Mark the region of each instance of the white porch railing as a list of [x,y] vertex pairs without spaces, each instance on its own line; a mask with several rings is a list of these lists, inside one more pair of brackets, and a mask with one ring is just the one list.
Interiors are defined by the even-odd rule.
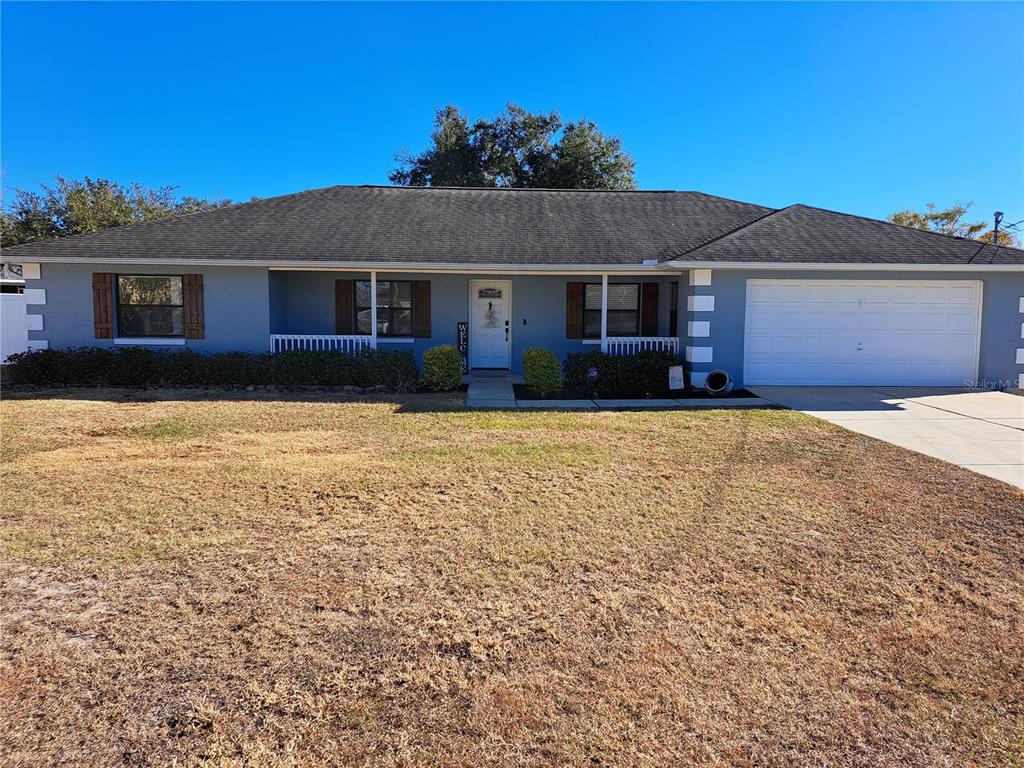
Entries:
[[679,341],[677,337],[605,337],[605,351],[614,355],[630,355],[642,351],[662,351],[678,353],[678,345]]
[[374,346],[372,337],[368,335],[319,335],[297,334],[271,334],[271,352],[276,353],[301,350],[306,351],[337,351],[352,354],[366,348],[370,348]]

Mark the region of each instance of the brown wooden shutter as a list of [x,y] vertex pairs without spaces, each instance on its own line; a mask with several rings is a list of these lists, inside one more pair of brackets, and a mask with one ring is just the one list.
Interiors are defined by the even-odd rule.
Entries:
[[641,336],[656,336],[658,331],[658,305],[659,283],[642,283],[641,306]]
[[432,333],[431,324],[431,286],[430,281],[414,281],[414,338],[430,338]]
[[182,279],[184,313],[184,333],[186,339],[205,339],[203,274],[183,274]]
[[108,339],[113,338],[113,273],[93,273],[92,278],[94,313],[94,337],[98,339]]
[[354,281],[338,279],[335,283],[336,335],[348,335],[353,334],[354,314]]
[[566,339],[582,339],[584,330],[584,302],[585,284],[581,282],[568,282],[566,286]]

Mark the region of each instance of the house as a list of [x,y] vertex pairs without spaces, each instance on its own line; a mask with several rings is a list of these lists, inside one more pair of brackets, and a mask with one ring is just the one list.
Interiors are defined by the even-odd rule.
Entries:
[[2,260],[22,266],[30,348],[125,345],[192,348],[198,352],[383,348],[415,351],[456,341],[460,324],[467,323],[471,368],[520,370],[523,350],[538,345],[566,354],[599,348],[622,355],[647,348],[673,351],[688,363],[696,386],[714,369],[725,369],[741,384],[1024,386],[1024,251],[910,229],[871,219],[800,205],[774,209],[693,192],[522,190],[337,186],[268,199],[173,219],[7,248]]

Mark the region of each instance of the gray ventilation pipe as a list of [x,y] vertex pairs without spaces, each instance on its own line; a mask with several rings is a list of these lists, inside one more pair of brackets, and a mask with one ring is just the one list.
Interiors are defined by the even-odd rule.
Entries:
[[708,394],[714,396],[718,396],[727,394],[733,389],[734,383],[729,373],[725,370],[717,369],[708,373],[705,382],[705,389]]

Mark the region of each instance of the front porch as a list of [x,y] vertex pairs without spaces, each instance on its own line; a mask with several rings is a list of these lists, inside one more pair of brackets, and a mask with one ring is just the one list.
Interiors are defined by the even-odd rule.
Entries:
[[271,328],[269,347],[275,353],[297,350],[336,351],[353,354],[365,349],[409,349],[419,358],[425,349],[442,344],[453,344],[467,353],[469,369],[520,372],[523,351],[539,346],[554,351],[562,360],[569,353],[599,350],[620,356],[650,350],[680,354],[680,316],[685,317],[685,297],[680,308],[679,275],[603,273],[589,275],[418,273],[273,270],[270,274]]

